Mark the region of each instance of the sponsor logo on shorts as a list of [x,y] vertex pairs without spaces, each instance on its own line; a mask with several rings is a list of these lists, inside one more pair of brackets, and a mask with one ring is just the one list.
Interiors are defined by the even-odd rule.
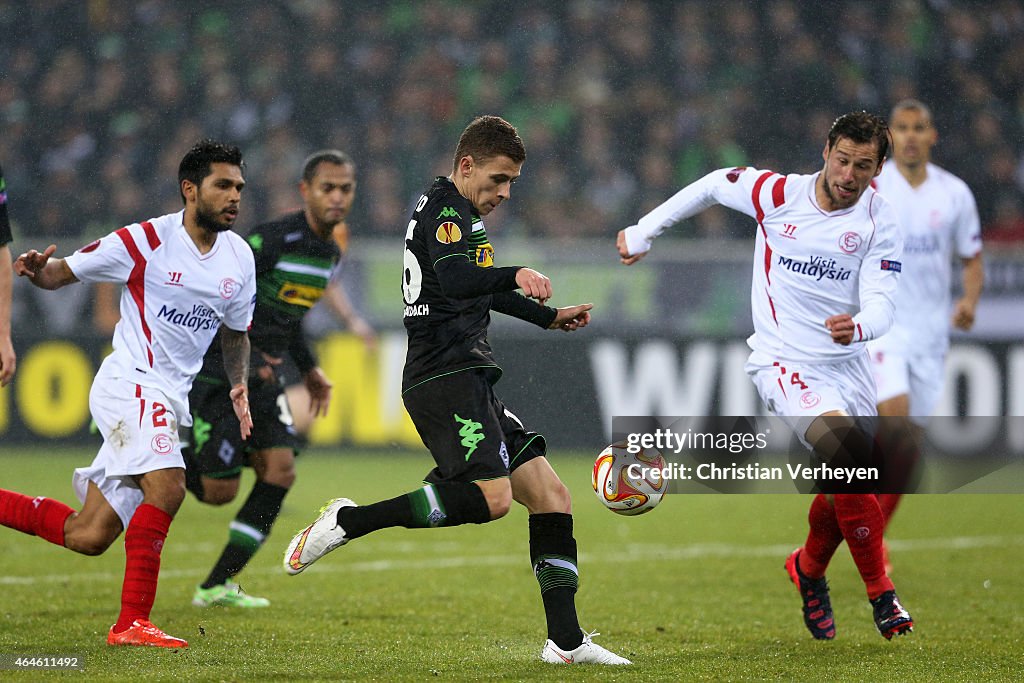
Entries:
[[805,409],[811,409],[818,405],[821,401],[820,395],[812,391],[805,391],[800,397],[800,406]]
[[468,461],[477,448],[479,442],[485,439],[485,435],[481,432],[482,428],[482,424],[471,419],[464,419],[453,413],[454,420],[462,425],[459,431],[459,437],[461,437],[461,446],[467,449],[465,456],[466,461]]
[[862,246],[862,237],[856,232],[850,231],[845,233],[839,238],[838,245],[844,253],[851,254],[857,251]]
[[154,453],[161,455],[166,455],[172,452],[173,448],[173,440],[168,434],[158,434],[151,440],[151,447]]
[[438,241],[443,244],[451,244],[460,241],[462,238],[461,230],[456,223],[448,221],[441,224],[437,229],[435,236]]
[[509,457],[507,447],[505,442],[502,442],[499,451],[499,455],[506,469],[509,467]]

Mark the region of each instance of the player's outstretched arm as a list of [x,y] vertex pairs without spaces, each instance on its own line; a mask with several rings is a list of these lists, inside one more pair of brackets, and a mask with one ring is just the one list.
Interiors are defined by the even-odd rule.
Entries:
[[586,326],[590,323],[591,317],[590,311],[593,307],[592,303],[566,307],[556,308],[557,314],[549,329],[571,332]]
[[543,305],[552,295],[552,286],[549,278],[542,274],[529,268],[524,268],[519,269],[516,273],[515,280],[516,284],[523,292],[525,296],[536,300]]
[[41,253],[33,249],[20,255],[14,262],[14,272],[20,276],[28,277],[34,285],[43,289],[54,290],[78,281],[76,277],[64,259],[50,259],[56,250],[56,246],[52,243]]
[[247,381],[249,370],[250,344],[247,332],[241,332],[222,327],[220,333],[224,365],[227,376],[232,387],[230,394],[235,414],[239,421],[241,437],[246,440],[251,433],[253,424],[250,412],[247,391]]
[[646,252],[631,254],[627,242],[625,230],[620,230],[617,235],[616,241],[616,245],[620,258],[621,263],[628,266],[634,264],[645,256]]

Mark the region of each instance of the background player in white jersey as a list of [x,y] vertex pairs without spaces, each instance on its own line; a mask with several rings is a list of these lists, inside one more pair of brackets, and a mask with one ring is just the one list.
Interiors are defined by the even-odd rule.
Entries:
[[[893,139],[893,163],[887,164],[875,182],[876,189],[893,205],[899,217],[904,239],[904,269],[895,299],[896,315],[891,331],[868,345],[877,388],[878,411],[881,416],[908,417],[918,443],[928,419],[933,414],[943,389],[945,355],[948,350],[950,323],[963,330],[971,330],[984,279],[980,222],[974,198],[966,182],[930,162],[931,150],[938,138],[929,107],[918,100],[903,100],[894,106],[889,120]],[[951,297],[952,263],[954,253],[961,258],[963,295],[953,304]],[[899,501],[900,493],[888,493],[878,496],[887,524]]]
[[[902,246],[895,212],[869,185],[880,171],[890,145],[885,120],[862,111],[840,116],[833,124],[824,147],[822,171],[812,175],[787,175],[747,168],[720,169],[686,187],[616,237],[622,262],[629,266],[643,257],[662,230],[715,204],[728,206],[757,219],[756,240],[751,296],[755,333],[747,340],[752,351],[746,368],[769,410],[790,424],[801,438],[827,461],[845,454],[833,444],[857,453],[870,452],[870,439],[854,430],[840,439],[837,430],[852,427],[852,417],[875,415],[875,392],[864,342],[883,334],[891,327]],[[816,639],[834,639],[835,628],[824,571],[841,541],[846,540],[872,603],[876,627],[885,638],[912,630],[912,619],[899,603],[882,559],[883,515],[874,494],[836,493],[816,496],[809,515],[810,531],[806,544],[787,559],[786,567],[803,598],[805,624]]]
[[125,530],[126,564],[120,615],[108,633],[107,644],[186,647],[187,641],[167,635],[148,621],[156,593],[161,553],[168,529],[185,493],[184,464],[177,435],[178,423],[191,424],[186,395],[216,332],[221,327],[223,355],[232,386],[230,393],[245,438],[251,429],[246,382],[250,349],[247,333],[255,295],[254,256],[244,240],[229,230],[235,222],[244,183],[239,149],[207,140],[193,147],[180,162],[178,177],[185,210],[122,228],[62,259],[53,259],[55,244],[42,253],[32,250],[17,257],[15,271],[43,289],[56,289],[75,282],[109,281],[125,284],[112,352],[100,367],[90,392],[90,409],[105,441],[90,467],[76,469],[72,483],[84,507],[78,512],[58,501],[0,489],[0,523],[86,555],[100,555]]

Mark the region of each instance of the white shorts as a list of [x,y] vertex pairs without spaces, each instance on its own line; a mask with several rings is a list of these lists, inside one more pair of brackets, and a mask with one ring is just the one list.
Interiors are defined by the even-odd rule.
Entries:
[[73,487],[80,501],[84,503],[90,480],[94,483],[120,518],[125,529],[143,498],[143,493],[132,476],[162,469],[185,467],[177,431],[178,421],[170,401],[158,390],[141,386],[126,380],[97,377],[90,392],[90,411],[105,441],[90,466],[76,469],[73,476]]
[[924,427],[935,411],[943,392],[945,354],[909,354],[903,349],[893,344],[887,344],[884,338],[868,343],[872,369],[877,387],[879,403],[906,394],[909,399],[909,413],[911,421]]
[[855,417],[867,417],[877,415],[876,394],[867,354],[862,354],[853,359],[831,363],[814,363],[771,360],[759,353],[752,354],[745,367],[755,385],[762,400],[772,415],[779,417],[793,429],[805,446],[810,447],[805,438],[805,434],[813,419],[827,412],[840,411]]

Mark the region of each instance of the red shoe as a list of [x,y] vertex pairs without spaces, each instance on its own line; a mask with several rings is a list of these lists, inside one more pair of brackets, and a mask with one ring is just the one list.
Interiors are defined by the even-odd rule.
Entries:
[[170,648],[181,648],[188,647],[187,641],[167,635],[149,621],[144,619],[136,619],[128,629],[120,633],[115,633],[112,626],[108,634],[107,645],[121,645],[150,646]]

